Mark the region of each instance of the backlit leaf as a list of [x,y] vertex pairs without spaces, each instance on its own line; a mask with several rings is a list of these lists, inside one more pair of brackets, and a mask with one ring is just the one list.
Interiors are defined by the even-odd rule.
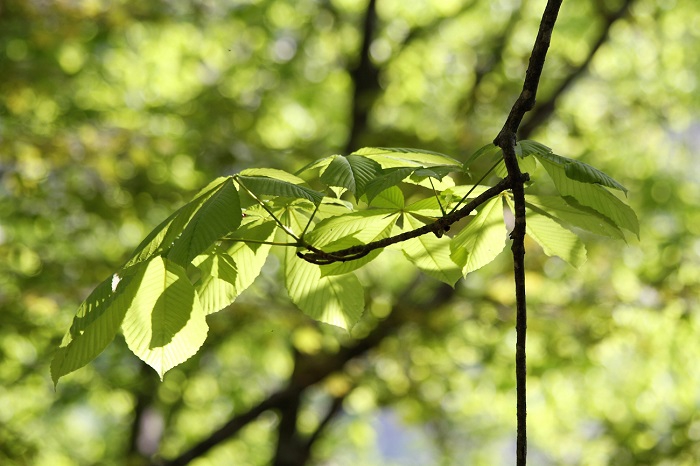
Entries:
[[205,314],[183,267],[162,257],[156,257],[149,262],[143,278],[122,322],[122,328],[126,342],[131,351],[155,370],[161,378],[169,370],[187,360],[197,352],[206,339],[208,329],[205,318]]
[[451,243],[451,259],[462,267],[462,274],[466,276],[470,272],[476,270],[493,261],[503,249],[505,245],[506,234],[501,197],[497,196],[484,204],[476,215],[463,230],[454,237]]
[[[405,241],[402,245],[402,250],[404,254],[412,263],[426,274],[435,278],[454,287],[455,283],[462,277],[461,267],[454,263],[450,256],[450,248],[451,238],[444,236],[438,239],[434,234],[430,233]],[[406,215],[407,228],[416,229],[423,226],[425,224],[411,215]]]
[[340,156],[336,156],[323,172],[320,178],[321,181],[327,185],[347,188],[350,191],[358,198],[364,194],[366,185],[380,174],[381,168],[379,164],[371,159],[354,155],[350,155],[346,157]]

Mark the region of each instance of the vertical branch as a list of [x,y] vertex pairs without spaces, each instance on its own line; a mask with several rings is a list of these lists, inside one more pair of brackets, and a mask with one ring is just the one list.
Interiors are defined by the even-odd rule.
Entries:
[[516,135],[524,114],[534,107],[536,94],[549,45],[562,0],[548,0],[541,22],[530,59],[522,91],[512,108],[502,129],[493,142],[502,149],[504,161],[507,169],[515,204],[515,226],[511,234],[514,265],[514,276],[516,292],[516,379],[517,401],[517,428],[516,461],[517,466],[525,466],[527,455],[527,431],[526,420],[527,410],[526,387],[526,340],[527,316],[524,259],[525,252],[524,241],[526,229],[524,186],[529,177],[520,171],[515,151]]

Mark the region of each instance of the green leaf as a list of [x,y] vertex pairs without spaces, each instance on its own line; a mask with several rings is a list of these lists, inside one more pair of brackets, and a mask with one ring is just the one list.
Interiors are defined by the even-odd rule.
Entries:
[[309,163],[297,171],[296,170],[295,175],[300,175],[305,172],[316,169],[322,169],[328,166],[337,155],[333,155],[331,156],[325,157]]
[[529,155],[547,155],[552,153],[552,149],[534,140],[522,140],[516,143],[516,151],[521,158],[525,158]]
[[527,156],[522,158],[517,158],[518,164],[520,169],[522,173],[527,173],[531,175],[535,172],[537,166],[535,157],[531,156]]
[[162,254],[170,248],[173,242],[183,231],[189,222],[203,204],[231,178],[227,177],[222,179],[217,183],[210,183],[207,190],[202,190],[199,195],[172,214],[152,231],[137,247],[131,257],[123,267],[128,268],[138,263],[149,259],[156,255]]
[[381,168],[377,162],[367,158],[354,155],[350,155],[346,157],[340,156],[336,156],[321,175],[320,180],[327,185],[347,188],[358,198],[364,194],[366,185],[380,174]]
[[233,260],[237,267],[237,273],[235,283],[236,291],[240,294],[250,286],[260,273],[270,251],[271,245],[250,242],[246,244],[245,240],[272,241],[278,226],[273,222],[260,219],[253,222],[249,223],[240,228],[236,233],[243,240],[234,243],[225,251]]
[[174,241],[168,255],[168,259],[185,266],[193,259],[208,248],[216,241],[239,227],[242,218],[240,205],[237,191],[230,178],[223,182],[201,206],[192,217],[180,236]]
[[404,196],[400,188],[394,186],[383,191],[373,198],[369,205],[372,207],[396,210],[396,211],[401,210],[404,206]]
[[[358,269],[375,259],[383,250],[383,248],[373,250],[363,257],[349,261],[341,262],[343,261],[320,266],[322,276],[335,275],[340,275],[348,273]],[[393,230],[394,225],[400,216],[396,214],[392,217],[388,217],[392,220],[382,231],[369,241],[363,242],[352,236],[347,236],[327,244],[323,249],[329,252],[337,251],[361,244],[365,244],[389,237]]]
[[[292,182],[263,176],[250,176],[236,175],[235,180],[252,192],[257,196],[266,195],[278,196],[292,198],[301,198],[306,199],[316,204],[320,203],[324,196],[322,193]],[[294,175],[287,174],[289,177]]]
[[204,314],[208,315],[219,311],[230,305],[240,293],[236,286],[236,282],[238,278],[238,272],[236,264],[230,255],[226,254],[220,246],[214,246],[208,254],[198,256],[192,263],[201,271],[201,278],[194,284]]
[[549,256],[557,256],[578,269],[586,260],[586,250],[584,244],[577,235],[562,226],[550,217],[530,211],[526,217],[526,232],[532,238],[542,247],[544,252]]
[[550,153],[546,154],[536,154],[535,157],[541,162],[545,160],[552,164],[563,167],[565,174],[569,179],[590,184],[597,184],[622,191],[627,194],[627,189],[618,182],[606,174],[583,162]]
[[366,185],[366,195],[369,202],[380,193],[385,190],[398,184],[409,176],[416,168],[401,167],[403,168],[392,168],[384,170],[382,174],[376,177]]
[[208,331],[204,312],[183,267],[162,257],[155,257],[148,264],[143,278],[122,322],[122,328],[126,342],[131,351],[155,370],[162,380],[163,376],[167,371],[188,359],[196,353],[204,342]]
[[354,152],[353,155],[357,155],[369,158],[376,161],[384,168],[417,167],[447,166],[462,167],[462,164],[457,160],[447,155],[436,152],[418,149],[404,148],[392,148],[366,147]]
[[566,202],[561,196],[537,196],[528,194],[525,197],[527,207],[535,212],[552,217],[556,220],[588,231],[597,234],[618,239],[625,239],[621,230],[612,223],[609,219],[593,209],[584,206],[578,205],[578,207]]
[[591,208],[610,219],[614,225],[627,229],[639,237],[639,224],[634,211],[602,186],[594,184],[585,183],[570,179],[566,174],[564,168],[560,165],[552,162],[546,158],[538,158],[554,182],[557,189],[564,199],[572,204],[576,204],[568,199],[571,198],[583,205]]
[[501,197],[497,196],[484,204],[477,214],[463,230],[452,239],[451,246],[451,259],[462,267],[462,272],[465,277],[470,272],[476,270],[493,261],[503,249],[505,245],[506,231],[503,216],[502,202]]
[[59,378],[86,365],[98,356],[114,338],[121,324],[125,314],[135,295],[146,268],[143,263],[136,266],[125,276],[121,278],[115,275],[108,278],[99,285],[80,306],[69,330],[66,334],[51,363],[51,376],[55,386],[58,382]]
[[285,252],[285,283],[291,300],[307,315],[313,319],[349,330],[358,322],[364,309],[364,293],[362,285],[354,274],[350,274],[322,277],[319,266],[307,262],[297,257],[293,248],[287,248]]
[[[450,256],[450,247],[451,239],[446,236],[439,238],[432,234],[427,234],[414,238],[410,239],[402,243],[402,250],[405,256],[418,268],[428,275],[433,277],[454,287],[455,283],[462,277],[461,267],[454,263]],[[411,215],[406,215],[407,224],[412,229],[416,229],[421,227],[425,224]]]
[[241,171],[237,176],[254,177],[264,177],[286,182],[292,184],[301,185],[306,183],[304,179],[280,169],[266,168],[249,168]]
[[437,180],[442,180],[446,176],[455,171],[455,166],[435,166],[430,168],[420,168],[415,171],[412,175],[417,181],[423,178],[433,178]]
[[468,157],[464,163],[464,167],[468,167],[478,159],[484,156],[490,155],[495,153],[501,149],[492,143],[490,143],[483,146],[475,152]]
[[323,248],[329,244],[343,238],[350,237],[354,238],[362,244],[366,244],[378,238],[387,228],[396,222],[398,215],[395,211],[386,209],[373,209],[349,213],[341,216],[331,217],[318,223],[315,228],[306,235],[305,240],[310,244],[318,248]]

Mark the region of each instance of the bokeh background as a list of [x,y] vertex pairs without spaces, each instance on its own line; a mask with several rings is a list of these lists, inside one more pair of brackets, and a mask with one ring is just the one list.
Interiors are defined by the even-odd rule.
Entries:
[[[200,354],[167,374],[163,382],[128,351],[120,335],[95,362],[63,379],[54,391],[47,367],[81,300],[119,265],[150,230],[212,178],[250,167],[274,167],[292,171],[317,158],[373,145],[426,148],[463,158],[495,137],[521,87],[544,0],[190,0],[4,0],[0,12],[0,464],[45,466],[148,464],[151,458],[175,458],[229,420],[285,387],[291,378],[322,372],[342,350],[364,341],[365,349],[277,410],[269,411],[190,464],[385,465],[513,464],[515,428],[513,285],[509,253],[465,279],[453,290],[415,272],[398,254],[388,253],[361,274],[367,299],[366,315],[351,334],[306,319],[288,300],[272,257],[259,280],[230,307],[209,318],[210,335]],[[524,121],[520,136],[537,139],[560,154],[590,163],[623,183],[641,224],[641,236],[625,243],[586,237],[589,260],[577,270],[527,244],[530,459],[536,465],[694,465],[700,463],[700,182],[700,59],[700,5],[694,0],[586,0],[564,2],[541,83],[537,107]],[[544,171],[531,175],[545,187]]]

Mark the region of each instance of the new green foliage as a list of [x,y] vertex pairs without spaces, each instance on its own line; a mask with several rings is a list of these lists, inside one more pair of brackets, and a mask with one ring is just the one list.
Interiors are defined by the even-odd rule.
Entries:
[[[82,304],[51,365],[53,382],[90,362],[109,344],[120,327],[130,349],[162,377],[168,370],[196,354],[207,336],[206,316],[228,307],[258,276],[272,247],[283,248],[283,277],[290,298],[308,317],[349,330],[360,320],[364,309],[364,292],[354,271],[379,257],[386,248],[396,244],[408,261],[426,274],[453,286],[460,278],[490,263],[505,247],[507,235],[503,204],[512,206],[512,198],[505,185],[491,187],[486,184],[456,186],[450,174],[464,171],[461,162],[443,154],[417,149],[363,148],[348,156],[332,155],[309,165],[296,174],[270,168],[253,168],[214,181],[151,232],[116,275],[104,281]],[[527,234],[549,255],[556,255],[578,268],[585,260],[585,247],[575,232],[579,229],[623,240],[622,228],[638,234],[638,221],[631,209],[607,189],[625,190],[609,176],[581,162],[554,155],[548,147],[533,141],[520,141],[515,148],[523,171],[534,171],[536,159],[551,177],[560,196],[526,195]],[[469,164],[480,157],[493,155],[500,149],[488,144],[469,158]],[[470,221],[459,231],[456,222],[469,215]],[[416,184],[428,189],[419,189],[426,197],[416,198]],[[413,187],[404,193],[405,184]]]

